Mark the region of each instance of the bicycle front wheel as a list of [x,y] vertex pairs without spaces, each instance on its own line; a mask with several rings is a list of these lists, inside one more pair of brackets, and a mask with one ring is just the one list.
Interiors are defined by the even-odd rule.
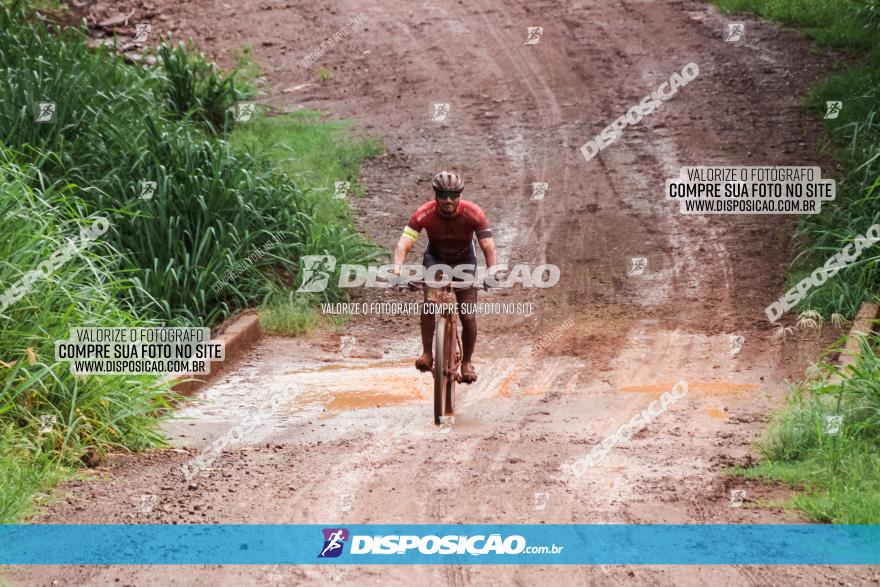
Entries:
[[447,361],[447,365],[445,369],[447,375],[445,383],[445,406],[444,415],[450,415],[454,414],[454,402],[457,366],[459,362],[459,355],[457,345],[457,322],[454,318],[450,318],[447,322],[446,329],[446,334],[445,357]]
[[446,330],[447,323],[445,319],[438,319],[436,323],[434,337],[434,420],[437,425],[441,423],[440,419],[444,411],[445,393],[447,385],[446,365],[447,359]]

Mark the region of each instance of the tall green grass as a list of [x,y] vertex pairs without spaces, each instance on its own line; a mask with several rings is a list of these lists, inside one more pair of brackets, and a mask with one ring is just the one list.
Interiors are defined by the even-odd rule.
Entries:
[[164,73],[159,89],[164,95],[169,110],[179,118],[192,118],[201,122],[214,131],[226,131],[232,127],[232,113],[229,108],[237,100],[246,97],[242,90],[237,90],[234,75],[219,73],[215,65],[207,61],[203,55],[194,51],[192,46],[161,44],[158,51]]
[[[348,199],[334,199],[335,181],[346,181],[350,183],[349,198],[357,197],[364,191],[357,178],[363,160],[380,154],[383,148],[377,140],[350,137],[350,123],[344,121],[322,122],[320,112],[302,110],[284,115],[260,118],[253,124],[239,127],[231,134],[231,143],[243,150],[268,159],[274,163],[274,169],[292,178],[302,189],[312,215],[316,220],[313,242],[328,240],[336,242],[340,250],[359,251],[365,246],[363,240],[352,232],[353,222]],[[316,313],[314,301],[305,295],[277,289],[266,297],[260,309],[261,326],[268,331],[292,335],[300,334],[328,322]],[[371,254],[359,260],[374,259],[382,253],[377,249],[371,249]],[[331,325],[339,321],[330,319]]]
[[[844,62],[826,79],[808,92],[807,103],[817,116],[825,116],[827,100],[844,102],[838,119],[823,120],[829,135],[823,152],[841,162],[845,171],[838,179],[837,198],[833,204],[825,204],[821,214],[802,217],[796,234],[798,251],[787,279],[793,285],[875,223],[880,223],[880,0],[717,0],[717,4],[727,11],[747,11],[799,28],[822,46],[843,50]],[[763,457],[758,467],[736,470],[739,475],[780,480],[799,490],[789,503],[815,521],[842,523],[880,523],[880,359],[877,354],[878,337],[861,340],[861,354],[855,366],[846,373],[843,384],[829,384],[827,378],[793,387],[791,401],[775,416],[763,440],[757,445]],[[811,289],[800,305],[800,310],[816,310],[827,316],[836,312],[852,317],[864,300],[876,300],[880,294],[880,245],[864,250],[859,260],[819,287]],[[826,434],[825,417],[840,414],[845,420],[841,435]]]
[[[843,162],[845,172],[838,179],[836,202],[824,204],[822,214],[803,216],[796,232],[798,251],[788,278],[790,288],[880,219],[880,70],[880,1],[870,0],[717,0],[717,4],[728,12],[750,12],[799,28],[821,46],[837,48],[845,52],[845,61],[825,80],[809,91],[806,101],[818,117],[825,116],[827,101],[843,101],[843,108],[837,119],[823,120],[830,135],[824,152]],[[852,317],[865,299],[876,300],[880,294],[880,245],[864,252],[859,261],[843,270],[820,287],[812,288],[800,303],[799,310],[816,310],[827,317],[834,313]],[[831,175],[827,168],[824,175]]]
[[[119,267],[136,285],[122,292],[127,302],[149,315],[170,323],[212,324],[243,307],[258,304],[271,290],[296,284],[302,254],[333,254],[342,262],[364,262],[375,250],[350,227],[317,215],[315,204],[293,178],[279,171],[268,157],[231,146],[223,133],[234,126],[228,110],[241,95],[232,76],[220,73],[183,47],[159,47],[161,68],[130,67],[108,51],[87,49],[84,31],[28,21],[24,9],[5,8],[0,13],[0,97],[0,138],[53,181],[66,181],[78,186],[83,215],[99,210],[115,216],[110,242],[120,252]],[[215,292],[210,286],[273,236],[281,243],[229,286]],[[34,124],[32,111],[37,101],[56,101],[56,120],[50,124]],[[140,181],[157,181],[157,189],[151,200],[138,200]],[[325,294],[326,299],[338,299],[341,293],[331,286]]]
[[[315,314],[299,309],[318,300],[293,296],[303,254],[334,254],[341,263],[366,262],[378,250],[355,231],[348,215],[314,186],[305,167],[296,167],[297,177],[260,143],[259,130],[231,143],[228,136],[237,126],[229,111],[235,101],[251,97],[251,89],[236,82],[234,73],[220,72],[188,46],[162,46],[157,67],[130,66],[106,49],[87,49],[85,30],[59,27],[34,15],[27,2],[6,2],[0,10],[0,249],[0,294],[58,250],[97,214],[108,218],[110,227],[97,241],[34,285],[0,315],[0,523],[17,520],[32,511],[34,499],[80,464],[81,457],[116,450],[136,450],[165,443],[157,427],[174,397],[166,386],[147,376],[71,376],[68,362],[54,362],[54,342],[68,338],[71,327],[106,326],[210,325],[246,306],[274,303],[283,329],[306,330]],[[296,144],[296,157],[320,168],[322,177],[331,166],[307,151],[320,144],[321,156],[338,157],[347,176],[354,175],[363,158],[378,152],[368,141],[350,145],[332,124],[321,140],[338,143],[336,147],[305,141]],[[56,102],[55,121],[44,125],[34,122],[33,111],[38,101]],[[139,199],[141,181],[156,181],[157,188],[151,199]],[[332,301],[345,294],[331,286],[320,298]],[[242,265],[246,269],[221,287],[212,287]],[[313,137],[320,133],[305,126],[300,135]],[[278,242],[262,255],[253,255],[271,241]],[[46,418],[55,419],[50,429],[42,430]]]
[[[100,238],[44,278],[33,283],[28,294],[5,309],[0,316],[0,446],[0,522],[11,521],[29,510],[31,493],[59,478],[59,468],[75,465],[88,450],[99,454],[111,448],[137,449],[163,443],[157,428],[159,412],[168,407],[168,389],[150,377],[116,376],[77,378],[70,374],[68,363],[54,361],[54,341],[68,339],[71,326],[150,326],[119,302],[118,292],[131,285],[112,271],[119,254],[109,243]],[[64,246],[67,240],[78,236],[79,227],[92,221],[81,218],[74,188],[61,182],[53,183],[32,168],[16,164],[13,152],[0,149],[0,216],[4,227],[0,243],[0,282],[4,289]],[[44,418],[54,418],[56,424],[42,433]],[[40,190],[31,188],[32,183],[46,186]]]
[[[814,521],[853,524],[880,523],[880,358],[875,350],[880,339],[873,337],[861,339],[861,354],[855,365],[845,373],[846,377],[842,383],[830,384],[826,378],[816,382],[802,384],[793,388],[791,402],[775,416],[765,436],[757,445],[762,457],[759,467],[736,469],[736,473],[745,477],[774,479],[788,484],[800,491],[791,499],[791,505],[803,511]],[[826,417],[843,415],[843,425],[839,434],[829,434]]]

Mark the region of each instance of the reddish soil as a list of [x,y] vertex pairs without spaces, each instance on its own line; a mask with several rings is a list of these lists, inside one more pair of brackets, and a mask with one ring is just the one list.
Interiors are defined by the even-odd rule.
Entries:
[[[393,247],[410,212],[429,196],[430,174],[444,168],[458,171],[493,225],[503,262],[557,263],[563,277],[555,289],[506,291],[488,299],[535,303],[534,316],[481,316],[476,364],[481,380],[461,391],[453,430],[444,432],[432,425],[429,376],[417,374],[411,363],[419,349],[417,318],[355,317],[345,331],[295,339],[267,336],[248,359],[200,394],[208,403],[189,406],[169,430],[180,449],[117,458],[88,480],[68,484],[40,521],[58,523],[723,523],[805,521],[795,513],[764,503],[787,498],[789,489],[734,481],[723,473],[730,464],[744,461],[788,387],[838,330],[775,340],[762,309],[780,295],[790,252],[791,218],[763,216],[684,216],[663,195],[665,182],[686,165],[817,165],[814,144],[822,134],[800,98],[828,67],[798,34],[747,18],[747,39],[740,44],[722,42],[723,15],[696,1],[532,2],[451,1],[294,3],[276,0],[156,2],[145,9],[155,34],[174,30],[229,66],[235,49],[250,43],[273,91],[264,100],[280,109],[314,108],[333,118],[348,118],[386,143],[387,153],[367,165],[361,177],[367,195],[355,202],[358,225],[383,246]],[[370,581],[385,584],[522,584],[731,585],[878,584],[880,573],[868,567],[702,567],[279,567],[186,567],[58,567],[9,569],[13,582],[24,584],[173,584],[254,585]],[[203,446],[223,434],[262,399],[294,381],[303,391],[280,415],[188,484],[178,467]],[[578,147],[690,61],[699,64],[700,76],[588,163]],[[563,469],[681,379],[689,382],[689,394],[630,441],[616,447],[607,460],[578,479]],[[369,20],[305,70],[299,61],[360,11]],[[511,370],[519,354],[571,316],[575,324],[526,368]],[[447,123],[430,121],[430,102],[452,104]],[[645,275],[627,276],[628,257],[648,257]],[[524,45],[528,26],[545,27],[539,44]],[[728,507],[734,487],[748,491],[744,507]],[[531,183],[549,182],[544,200],[531,200]],[[740,353],[727,352],[731,335],[745,337]],[[155,495],[153,511],[140,512],[141,495]],[[356,337],[349,353],[339,354],[341,335]],[[319,83],[314,68],[332,69],[333,79]],[[550,494],[544,509],[534,509],[537,492]],[[383,299],[413,301],[411,295],[388,294]]]

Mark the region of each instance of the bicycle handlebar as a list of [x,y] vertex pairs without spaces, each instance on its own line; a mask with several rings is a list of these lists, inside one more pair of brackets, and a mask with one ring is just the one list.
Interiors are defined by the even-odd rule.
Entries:
[[458,282],[450,282],[443,286],[432,286],[423,279],[418,279],[416,280],[411,280],[401,283],[394,284],[395,287],[399,289],[408,289],[413,290],[417,289],[417,286],[423,285],[427,285],[436,289],[440,289],[448,286],[452,286],[454,290],[462,290],[471,289],[488,291],[490,288],[489,284],[483,283],[480,287],[472,283],[466,286],[462,287],[461,286],[457,287],[453,284]]

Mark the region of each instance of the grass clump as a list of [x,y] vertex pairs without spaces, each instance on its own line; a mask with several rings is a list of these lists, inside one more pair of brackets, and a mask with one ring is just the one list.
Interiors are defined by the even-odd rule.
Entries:
[[[813,521],[852,524],[880,524],[880,401],[880,358],[877,354],[878,336],[861,338],[861,353],[855,365],[848,369],[844,382],[832,384],[826,379],[793,387],[791,402],[775,416],[764,437],[757,445],[763,459],[757,467],[736,469],[735,473],[745,477],[771,479],[783,482],[800,491],[791,501],[790,505],[801,510]],[[834,420],[840,416],[839,428]]]
[[333,71],[327,68],[322,67],[317,69],[316,74],[319,81],[323,83],[332,80],[334,76]]

